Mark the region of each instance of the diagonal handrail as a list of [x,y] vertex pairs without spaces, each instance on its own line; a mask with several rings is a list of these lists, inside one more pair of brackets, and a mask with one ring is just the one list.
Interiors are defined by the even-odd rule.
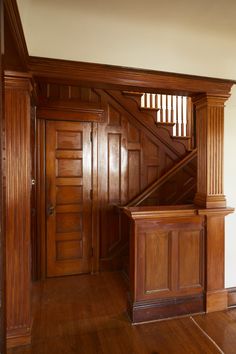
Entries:
[[176,174],[179,170],[185,166],[194,159],[197,155],[197,149],[195,149],[175,165],[167,172],[162,176],[156,180],[139,194],[131,200],[125,205],[122,207],[126,207],[137,206],[146,199],[154,192],[159,188],[167,181]]

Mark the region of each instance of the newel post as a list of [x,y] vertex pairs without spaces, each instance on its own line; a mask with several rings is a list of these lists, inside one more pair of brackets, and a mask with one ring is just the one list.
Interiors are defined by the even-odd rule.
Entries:
[[196,110],[196,137],[198,153],[198,162],[197,191],[194,202],[198,209],[198,213],[205,216],[205,221],[206,225],[205,232],[206,239],[205,244],[205,283],[206,305],[206,312],[211,312],[226,309],[228,305],[227,300],[227,292],[224,286],[224,222],[225,216],[234,210],[226,207],[226,199],[223,188],[223,158],[224,136],[224,106],[226,101],[230,95],[228,94],[205,94],[197,96],[192,100]]

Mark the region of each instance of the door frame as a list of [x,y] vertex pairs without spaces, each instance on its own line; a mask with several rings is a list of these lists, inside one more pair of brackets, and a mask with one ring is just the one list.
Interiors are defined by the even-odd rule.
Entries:
[[88,116],[88,108],[80,111],[72,116],[69,108],[61,110],[57,107],[53,109],[51,108],[38,109],[36,116],[36,204],[37,226],[37,234],[36,232],[38,256],[37,259],[31,261],[36,262],[35,266],[38,270],[38,279],[44,279],[47,277],[46,272],[46,230],[46,200],[45,196],[46,190],[46,121],[61,121],[86,122],[91,123],[92,161],[92,169],[91,173],[92,189],[92,210],[91,214],[92,222],[92,247],[93,251],[92,258],[92,266],[91,273],[95,273],[99,271],[99,212],[98,189],[98,123],[102,121],[103,115],[103,110],[90,109],[90,112]]

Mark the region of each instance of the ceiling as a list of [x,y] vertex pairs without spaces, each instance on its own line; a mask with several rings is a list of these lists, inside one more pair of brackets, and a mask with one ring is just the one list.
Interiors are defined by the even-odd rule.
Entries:
[[236,78],[236,6],[236,0],[173,0],[169,1],[153,0],[121,0],[117,1],[105,0],[17,0],[27,43],[30,55],[72,60],[94,62],[178,72],[191,73],[208,76],[231,78]]

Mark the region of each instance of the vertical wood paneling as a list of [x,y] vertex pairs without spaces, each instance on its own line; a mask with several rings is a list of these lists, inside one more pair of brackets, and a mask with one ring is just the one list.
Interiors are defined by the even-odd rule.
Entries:
[[37,119],[37,127],[36,131],[37,131],[36,141],[37,153],[36,151],[37,157],[37,176],[36,174],[37,187],[37,246],[38,259],[37,266],[38,270],[37,274],[39,279],[44,279],[46,272],[45,266],[46,262],[45,263],[46,254],[45,256],[46,248],[46,243],[45,232],[46,228],[45,223],[46,222],[45,217],[45,210],[46,206],[45,195],[45,138],[46,140],[45,133],[45,121]]
[[[6,231],[7,235],[6,246],[6,274],[7,296],[7,336],[15,341],[18,339],[23,342],[29,340],[31,323],[30,302],[30,196],[30,107],[29,84],[28,79],[14,78],[6,78],[5,105],[6,127]],[[9,341],[10,346],[12,341]]]
[[4,79],[3,75],[4,69],[3,63],[4,53],[4,44],[3,40],[4,36],[4,14],[3,1],[1,0],[0,3],[0,30],[1,34],[0,39],[0,352],[4,354],[5,353],[6,339],[6,298],[5,279],[6,267],[5,263],[6,259],[5,244],[5,236],[6,238],[5,229],[5,191],[4,187],[5,171],[5,133],[4,105]]
[[117,203],[119,204],[121,200],[121,134],[108,133],[108,189],[108,203]]
[[132,198],[140,192],[140,184],[141,170],[140,155],[140,151],[136,150],[132,151],[133,150],[129,150],[128,153],[128,200],[132,199]]

